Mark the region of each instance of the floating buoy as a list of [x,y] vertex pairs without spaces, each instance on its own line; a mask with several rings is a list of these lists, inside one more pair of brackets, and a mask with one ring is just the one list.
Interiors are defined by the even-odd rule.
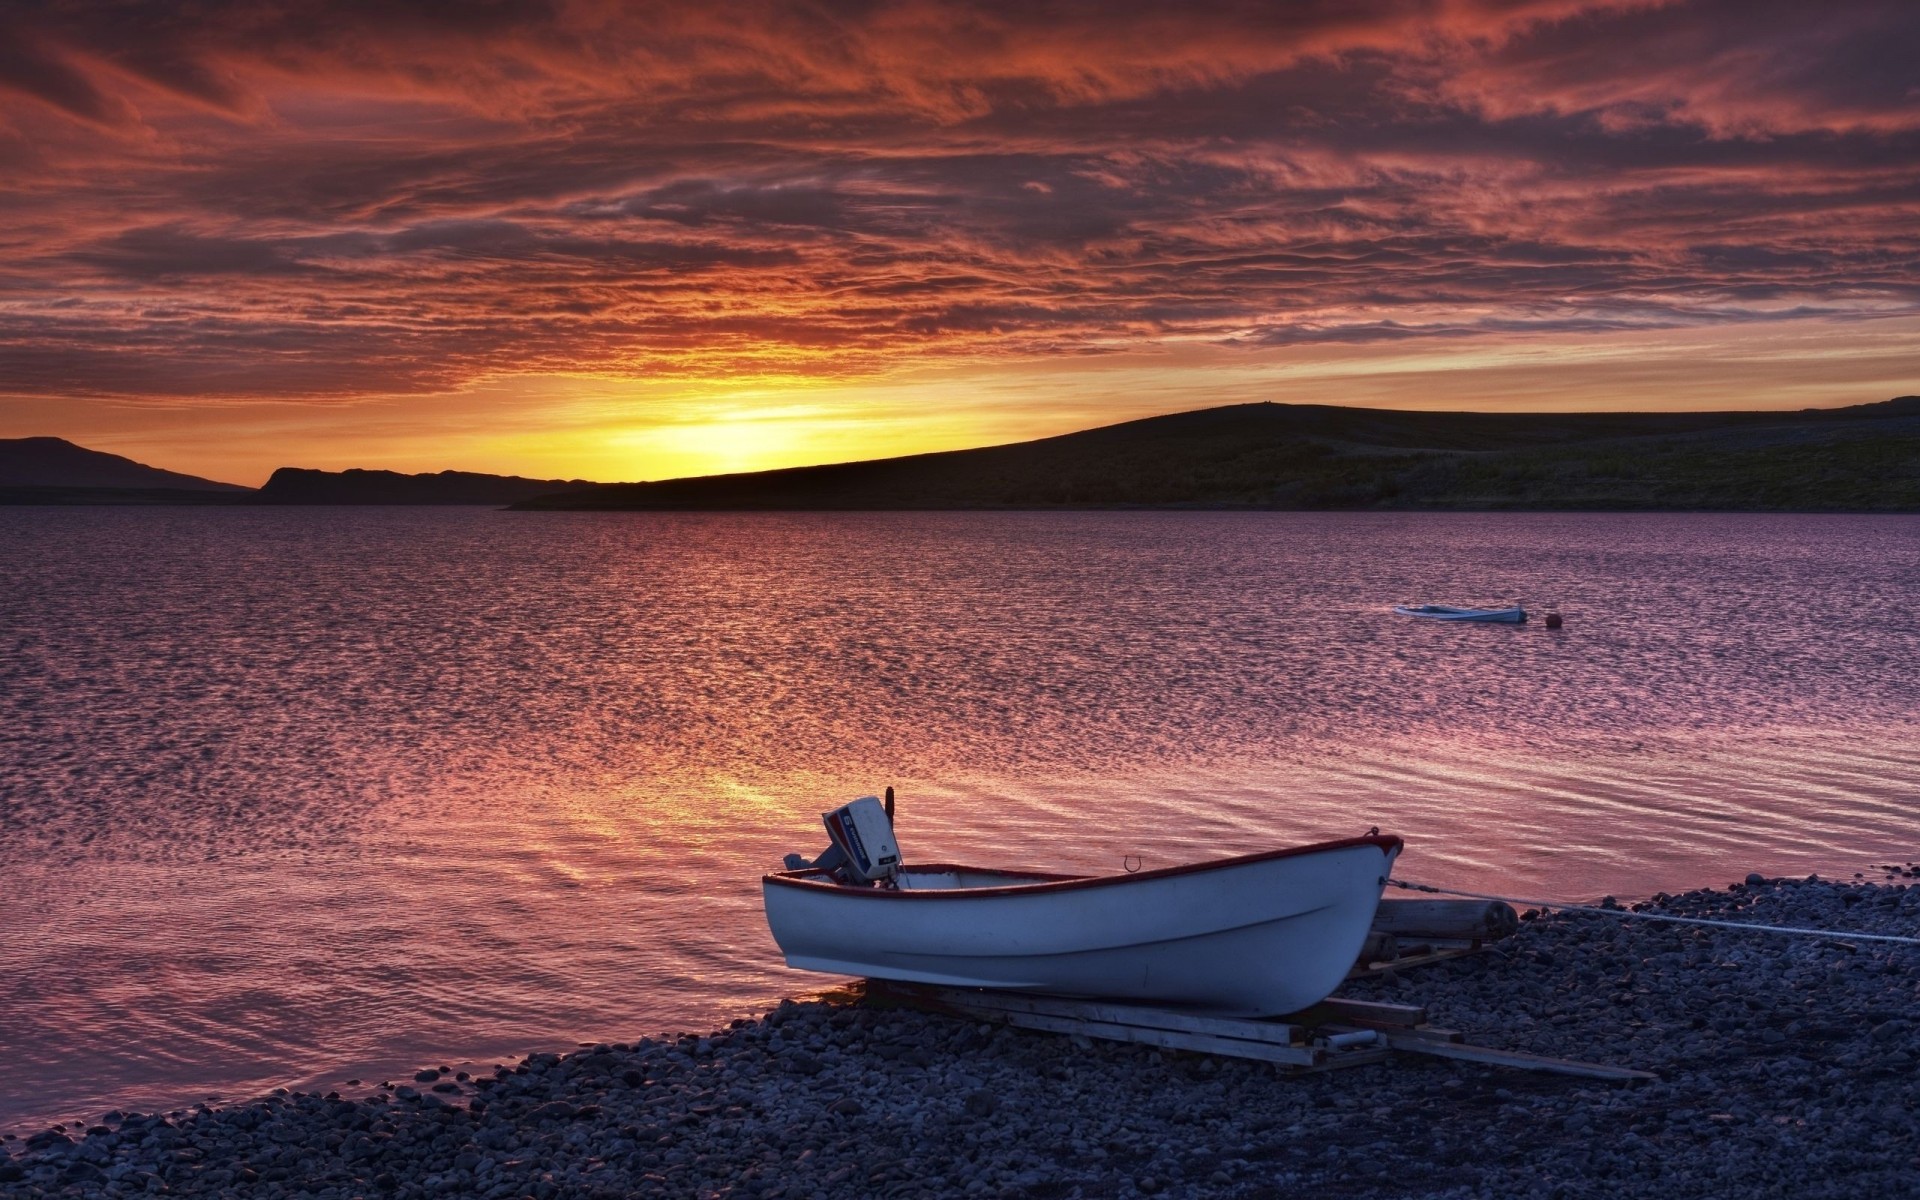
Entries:
[[1562,627],[1563,623],[1562,615],[1556,611],[1546,613],[1544,620],[1546,629],[1558,629]]

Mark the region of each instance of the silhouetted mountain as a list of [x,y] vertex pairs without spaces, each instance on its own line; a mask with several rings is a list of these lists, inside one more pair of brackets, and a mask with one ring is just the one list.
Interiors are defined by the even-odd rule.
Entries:
[[286,467],[277,469],[255,498],[256,503],[288,505],[507,505],[538,496],[600,486],[587,481],[541,480],[454,471],[411,475],[382,470],[350,469],[338,472]]
[[1117,507],[1484,509],[1920,510],[1920,396],[1844,408],[1773,412],[1507,414],[1392,411],[1317,405],[1250,404],[1166,415],[1014,445],[824,466],[585,488],[518,502],[521,509],[878,509]]
[[245,494],[252,489],[151,467],[124,457],[87,449],[59,437],[31,437],[0,440],[0,489],[47,488],[73,492],[95,489],[143,491],[200,491]]

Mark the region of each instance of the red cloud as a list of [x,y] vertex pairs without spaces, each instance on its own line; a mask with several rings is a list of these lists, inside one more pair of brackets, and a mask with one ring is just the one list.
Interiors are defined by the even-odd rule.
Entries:
[[695,11],[683,5],[61,4],[16,4],[0,42],[0,195],[0,384],[18,394],[338,396],[445,388],[485,375],[517,372],[859,372],[935,355],[1005,359],[1195,338],[1244,345],[1585,331],[1825,315],[1841,321],[1915,309],[1920,123],[1902,52],[1920,29],[1910,7],[1530,2],[1381,3],[1184,8],[1141,4],[764,4]]

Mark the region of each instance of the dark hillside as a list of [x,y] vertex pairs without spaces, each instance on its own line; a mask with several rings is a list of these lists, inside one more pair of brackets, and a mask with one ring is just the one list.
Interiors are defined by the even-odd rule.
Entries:
[[91,450],[57,437],[0,438],[0,489],[99,489],[201,491],[244,494],[252,489],[152,467],[118,455]]
[[1320,406],[1244,405],[1167,415],[1014,445],[834,465],[636,484],[604,485],[530,499],[515,506],[530,509],[873,509],[1097,507],[1762,509],[1920,510],[1920,396],[1848,408],[1789,412],[1515,414],[1408,412]]
[[455,471],[411,475],[381,470],[350,469],[338,472],[286,467],[278,469],[255,497],[256,503],[282,505],[505,505],[528,499],[596,485],[577,480],[542,480]]

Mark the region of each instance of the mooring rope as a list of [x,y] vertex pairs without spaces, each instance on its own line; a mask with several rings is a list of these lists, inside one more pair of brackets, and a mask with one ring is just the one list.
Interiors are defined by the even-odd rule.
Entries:
[[1913,945],[1920,945],[1920,937],[1848,932],[1697,918],[1497,895],[1449,889],[1389,878],[1389,886],[1427,893],[1502,902],[1528,907],[1561,911],[1593,913],[1619,918],[1647,920],[1748,931],[1812,937],[1850,942],[1865,941]]

